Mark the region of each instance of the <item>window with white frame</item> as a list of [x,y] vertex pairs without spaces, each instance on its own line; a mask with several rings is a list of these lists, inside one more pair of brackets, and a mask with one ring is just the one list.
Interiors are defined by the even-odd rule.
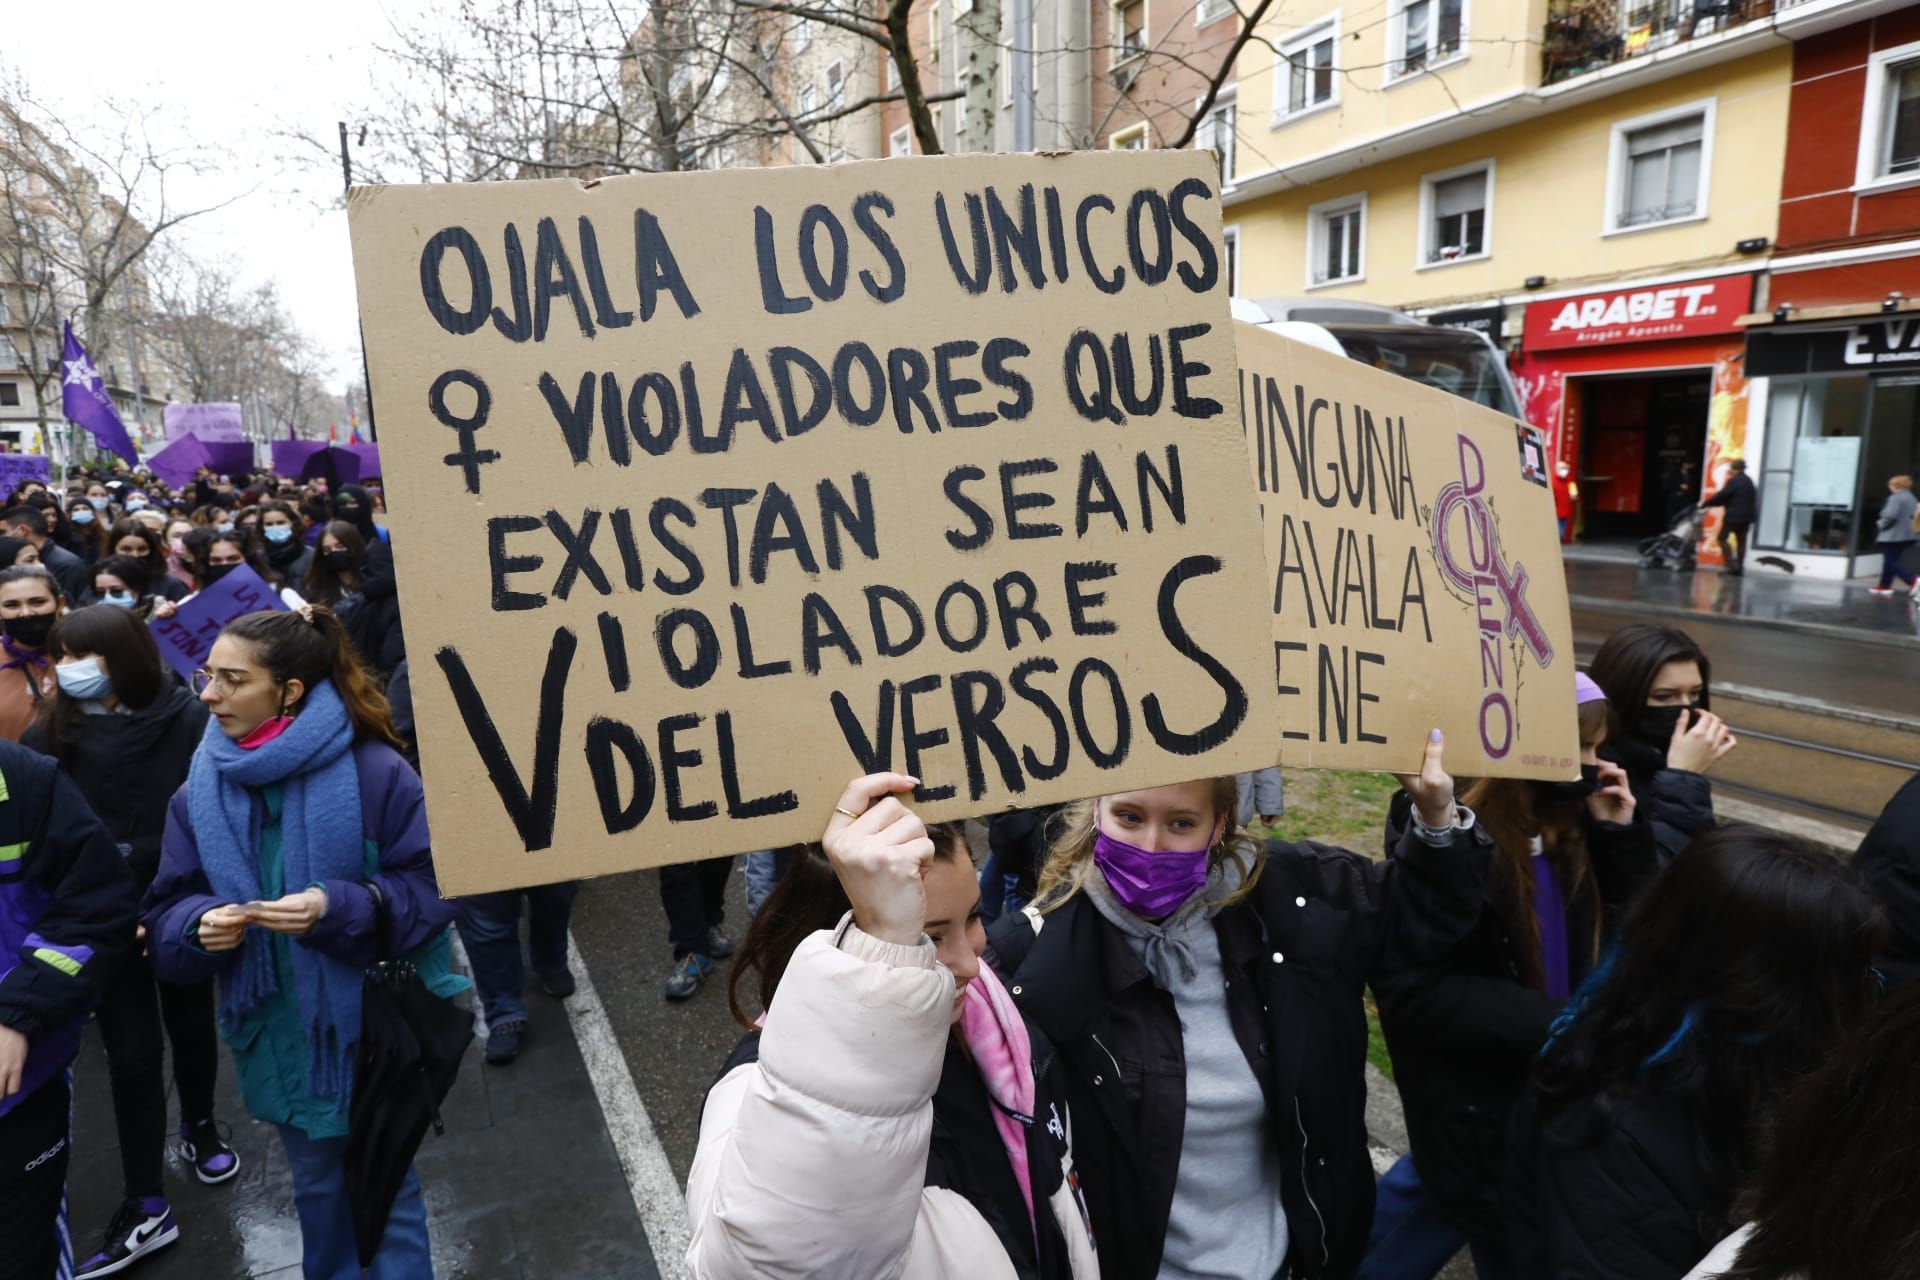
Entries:
[[928,64],[937,68],[940,62],[942,19],[941,6],[938,0],[928,6],[929,33],[928,38]]
[[1195,22],[1197,26],[1203,26],[1236,12],[1235,0],[1199,0],[1195,10]]
[[1218,103],[1210,109],[1200,129],[1196,130],[1195,146],[1214,150],[1219,156],[1220,178],[1223,185],[1232,182],[1235,174],[1236,142],[1236,104],[1230,101],[1225,103]]
[[1240,292],[1240,229],[1236,226],[1223,227],[1222,240],[1224,256],[1225,277],[1229,287],[1230,296],[1239,296]]
[[886,68],[886,77],[885,82],[888,92],[900,88],[900,76],[898,63],[889,52],[883,55]]
[[796,53],[805,51],[811,44],[813,37],[812,22],[810,18],[800,17],[793,30],[793,48]]
[[1389,51],[1393,58],[1391,74],[1396,77],[1405,76],[1452,59],[1463,51],[1466,0],[1396,0],[1389,16]]
[[21,404],[20,385],[15,381],[0,382],[0,407],[16,407]]
[[798,115],[803,120],[810,118],[816,111],[818,107],[818,94],[816,86],[810,83],[801,88],[798,98]]
[[1149,141],[1146,121],[1111,134],[1109,140],[1109,150],[1144,150],[1149,148]]
[[902,126],[892,132],[889,138],[889,157],[909,156],[914,152],[911,126]]
[[1366,212],[1366,196],[1362,194],[1314,205],[1308,210],[1308,278],[1313,286],[1356,281],[1364,278],[1364,251]]
[[841,105],[845,86],[844,66],[840,60],[835,60],[826,68],[826,101],[829,108],[836,108]]
[[1715,104],[1709,101],[1615,123],[1612,130],[1609,159],[1607,231],[1633,230],[1703,217],[1706,210]]
[[1338,39],[1337,25],[1325,23],[1298,34],[1279,45],[1276,61],[1276,120],[1294,116],[1335,101],[1335,78],[1334,55]]
[[1115,5],[1113,27],[1117,37],[1113,63],[1117,65],[1143,54],[1146,49],[1146,36],[1147,0],[1122,0]]
[[1493,179],[1493,165],[1489,162],[1427,176],[1422,183],[1421,264],[1435,265],[1484,257],[1488,252],[1488,231]]
[[1855,185],[1920,183],[1920,41],[1876,52],[1869,61]]

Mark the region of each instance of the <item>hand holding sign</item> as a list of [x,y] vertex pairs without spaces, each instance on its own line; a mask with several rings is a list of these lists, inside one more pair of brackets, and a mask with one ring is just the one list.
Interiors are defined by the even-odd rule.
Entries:
[[847,787],[821,841],[851,904],[855,923],[864,932],[881,940],[908,946],[917,945],[923,937],[927,906],[924,877],[936,850],[921,819],[895,796],[918,787],[919,780],[894,773],[876,773],[853,780]]
[[1456,806],[1453,780],[1443,767],[1444,735],[1439,728],[1431,730],[1420,770],[1417,774],[1396,774],[1397,779],[1413,800],[1417,815],[1428,827],[1447,827],[1452,825]]

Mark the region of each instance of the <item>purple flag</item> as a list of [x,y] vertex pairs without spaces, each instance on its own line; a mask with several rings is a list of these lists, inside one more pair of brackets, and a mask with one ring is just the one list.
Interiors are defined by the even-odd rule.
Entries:
[[171,618],[153,620],[149,625],[164,659],[185,679],[205,663],[213,642],[227,623],[246,614],[266,610],[284,611],[287,607],[277,592],[248,567],[240,564],[180,606]]
[[207,465],[217,473],[231,477],[243,476],[252,472],[255,467],[255,449],[251,443],[243,441],[208,441],[202,438],[201,443],[207,455]]
[[289,440],[272,442],[272,464],[275,475],[290,478],[298,478],[308,458],[328,447],[325,441]]
[[361,480],[382,476],[379,448],[376,442],[347,445],[348,450],[360,458],[361,464],[359,475]]
[[167,485],[177,489],[191,482],[195,477],[199,467],[207,465],[209,461],[207,449],[195,436],[190,433],[170,443],[147,459],[147,468]]
[[137,452],[109,397],[103,387],[101,378],[67,321],[64,327],[63,368],[63,406],[64,416],[90,433],[101,446],[120,457],[130,467],[139,465]]

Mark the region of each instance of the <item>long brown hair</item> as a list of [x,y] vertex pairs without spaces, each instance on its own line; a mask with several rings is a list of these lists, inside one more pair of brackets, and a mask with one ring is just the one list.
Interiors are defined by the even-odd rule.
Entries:
[[[794,951],[810,934],[833,927],[851,907],[847,897],[820,844],[791,845],[774,853],[789,858],[788,870],[757,912],[735,957],[728,981],[728,1007],[737,1022],[750,1029],[757,1025],[741,996],[750,983],[760,1011],[768,1010]],[[930,824],[927,829],[935,849],[935,858],[943,863],[971,857],[963,828],[958,823]]]
[[346,591],[340,576],[326,562],[326,552],[322,549],[326,535],[330,534],[352,553],[354,563],[351,572],[357,575],[363,570],[366,556],[366,544],[357,527],[345,521],[334,521],[325,525],[321,537],[313,544],[313,552],[301,591],[306,598],[330,605],[337,602]]
[[228,623],[220,635],[246,643],[254,659],[280,684],[297,678],[309,689],[330,679],[346,707],[357,740],[376,739],[404,752],[406,745],[393,726],[390,707],[385,696],[361,664],[339,619],[325,606],[311,606],[311,621],[300,612],[263,611],[245,615]]
[[[1038,877],[1033,906],[1043,914],[1056,910],[1081,891],[1094,868],[1093,853],[1097,834],[1097,798],[1072,803],[1062,813],[1063,832],[1053,845]],[[1209,852],[1209,870],[1231,859],[1239,864],[1243,882],[1222,904],[1241,901],[1253,891],[1266,862],[1266,844],[1237,826],[1236,814],[1238,793],[1236,779],[1231,775],[1207,780],[1210,807],[1222,823],[1222,836]]]
[[[1539,920],[1534,908],[1535,880],[1531,862],[1532,840],[1536,836],[1568,903],[1595,889],[1595,879],[1587,846],[1585,800],[1555,801],[1546,799],[1529,779],[1482,779],[1470,785],[1461,798],[1493,841],[1493,877],[1495,890],[1503,896],[1516,923],[1525,979],[1537,990],[1545,984]],[[1608,703],[1597,699],[1578,706],[1579,739],[1583,747],[1596,745],[1607,737]],[[1593,910],[1591,937],[1586,940],[1588,966],[1597,961],[1602,937],[1601,911]]]

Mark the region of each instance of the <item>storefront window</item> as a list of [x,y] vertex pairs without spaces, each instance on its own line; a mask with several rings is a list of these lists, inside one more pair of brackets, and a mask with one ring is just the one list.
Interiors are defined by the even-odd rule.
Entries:
[[[1861,448],[1870,385],[1864,376],[1774,382],[1760,482],[1759,546],[1798,552],[1846,553],[1857,544]],[[1873,520],[1864,521],[1870,536]]]
[[1859,507],[1861,514],[1856,551],[1870,550],[1878,537],[1876,517],[1888,494],[1887,482],[1894,475],[1913,475],[1920,446],[1920,377],[1875,377],[1873,381],[1866,449],[1866,465],[1861,469]]

